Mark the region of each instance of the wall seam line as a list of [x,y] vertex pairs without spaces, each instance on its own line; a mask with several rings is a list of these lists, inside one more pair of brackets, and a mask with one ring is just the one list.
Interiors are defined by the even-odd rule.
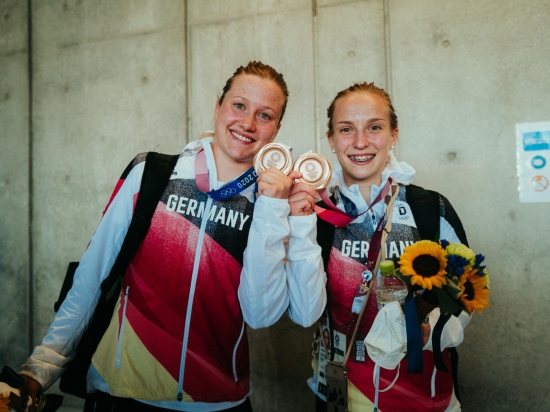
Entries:
[[390,16],[390,0],[384,0],[384,34],[385,56],[385,60],[386,66],[385,70],[386,84],[386,89],[388,93],[392,96],[392,75],[391,44]]
[[29,349],[28,353],[32,352],[34,345],[34,279],[33,228],[33,207],[34,203],[33,170],[33,85],[32,28],[32,0],[27,0],[27,14],[28,56],[28,124],[29,128],[28,169],[29,178],[28,183],[28,194],[29,198],[28,213],[28,248],[29,260],[28,269],[29,273],[28,312],[28,329]]
[[185,58],[185,118],[186,136],[185,135],[186,142],[186,146],[190,141],[190,127],[189,104],[189,88],[190,84],[189,73],[189,68],[190,46],[189,44],[190,40],[189,31],[188,0],[184,0],[184,8],[185,16],[184,27],[185,39],[184,43],[185,51],[184,50]]
[[317,0],[312,0],[312,45],[313,75],[314,83],[313,88],[314,110],[314,131],[315,135],[314,144],[314,148],[315,152],[320,153],[321,149],[321,139],[318,122],[318,116],[319,104],[317,100],[318,95],[317,92],[318,83],[317,74],[317,62],[316,58],[317,54],[317,39],[316,35],[317,31]]

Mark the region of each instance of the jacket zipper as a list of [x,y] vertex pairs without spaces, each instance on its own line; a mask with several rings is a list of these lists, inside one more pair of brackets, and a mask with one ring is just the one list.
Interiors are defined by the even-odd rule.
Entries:
[[123,312],[121,325],[119,333],[117,351],[115,366],[117,370],[118,369],[120,368],[120,362],[122,347],[122,339],[123,333],[126,317],[126,311],[128,299],[129,287],[128,285],[125,290],[124,299]]
[[180,364],[180,369],[178,383],[178,387],[177,400],[181,402],[183,399],[183,392],[184,372],[186,359],[186,355],[188,343],[188,335],[195,289],[198,275],[200,260],[206,226],[208,221],[211,208],[213,201],[211,197],[208,197],[201,223],[195,256],[190,289],[186,315]]

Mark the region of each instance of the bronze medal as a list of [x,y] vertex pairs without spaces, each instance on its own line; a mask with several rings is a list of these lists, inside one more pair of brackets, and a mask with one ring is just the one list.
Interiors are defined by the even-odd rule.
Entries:
[[302,173],[302,178],[296,180],[307,183],[315,189],[318,190],[324,189],[330,181],[332,173],[332,169],[328,160],[323,156],[317,153],[305,153],[297,159],[294,165],[294,169]]
[[285,145],[278,143],[269,143],[262,148],[255,156],[253,162],[254,168],[257,174],[259,174],[263,171],[271,167],[274,167],[280,170],[285,174],[288,175],[292,169],[293,162],[293,158],[289,148]]

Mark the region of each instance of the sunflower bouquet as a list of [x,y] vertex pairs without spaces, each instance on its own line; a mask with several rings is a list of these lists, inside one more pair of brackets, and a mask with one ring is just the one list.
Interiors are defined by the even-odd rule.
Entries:
[[480,313],[489,305],[490,283],[488,272],[482,264],[484,256],[480,254],[476,254],[469,248],[463,244],[457,244],[442,240],[438,242],[423,240],[406,247],[399,261],[400,267],[396,272],[396,276],[408,285],[424,289],[424,293],[430,295],[434,294],[442,315],[452,314],[458,316],[462,310],[470,314],[474,311]]

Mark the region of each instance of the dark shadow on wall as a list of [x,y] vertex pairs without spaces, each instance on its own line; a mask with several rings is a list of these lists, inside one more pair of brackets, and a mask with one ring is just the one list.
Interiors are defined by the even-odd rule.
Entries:
[[315,404],[314,394],[307,385],[306,380],[312,375],[311,360],[311,346],[313,333],[316,325],[309,328],[304,328],[292,322],[286,313],[277,323],[269,328],[255,330],[248,327],[248,334],[250,349],[251,374],[254,391],[251,400],[254,412],[313,412]]

